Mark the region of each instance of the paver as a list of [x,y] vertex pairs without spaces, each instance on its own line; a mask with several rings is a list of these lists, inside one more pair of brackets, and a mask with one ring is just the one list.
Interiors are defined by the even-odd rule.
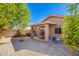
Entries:
[[[68,47],[67,47],[63,44],[55,44],[51,42],[52,43],[46,43],[42,41],[36,40],[34,40],[28,37],[24,37],[26,38],[22,38],[25,40],[22,42],[19,41],[20,38],[15,39],[17,38],[10,39],[12,38],[5,38],[2,40],[0,40],[0,56],[68,56],[69,55],[68,52]],[[2,45],[2,43],[3,43],[3,44]]]
[[0,55],[5,56],[11,56],[16,55],[14,49],[10,40],[12,38],[6,38],[1,40],[0,41]]
[[19,42],[19,39],[14,38],[12,41],[15,51],[18,52],[22,50],[26,50],[24,51],[29,50],[35,52],[42,53],[41,56],[43,55],[42,54],[48,55],[53,56],[57,55],[58,56],[68,56],[69,54],[68,55],[68,50],[69,48],[62,43],[63,44],[56,44],[52,42],[50,43],[52,44],[41,41],[37,40],[34,40],[28,37],[24,38],[24,41],[23,42]]

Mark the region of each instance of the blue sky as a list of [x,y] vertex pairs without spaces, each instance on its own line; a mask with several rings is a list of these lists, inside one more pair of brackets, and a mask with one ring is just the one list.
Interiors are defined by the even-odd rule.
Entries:
[[28,3],[27,5],[30,11],[30,23],[33,24],[37,23],[41,21],[49,15],[64,15],[68,13],[67,10],[67,8],[66,8],[68,4],[64,3]]

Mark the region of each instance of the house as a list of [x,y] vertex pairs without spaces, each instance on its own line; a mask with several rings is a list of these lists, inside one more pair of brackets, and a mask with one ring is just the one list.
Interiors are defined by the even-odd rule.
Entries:
[[46,18],[41,22],[37,24],[31,26],[32,28],[32,33],[34,33],[34,35],[32,36],[39,38],[40,38],[46,41],[49,41],[49,36],[53,37],[60,38],[60,36],[62,32],[61,26],[63,25],[64,21],[64,20],[63,16],[55,15],[51,15]]

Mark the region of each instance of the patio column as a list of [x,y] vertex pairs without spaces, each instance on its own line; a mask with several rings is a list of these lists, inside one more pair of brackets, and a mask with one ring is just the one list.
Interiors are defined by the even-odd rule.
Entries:
[[49,38],[49,24],[46,24],[45,27],[45,41],[48,42]]

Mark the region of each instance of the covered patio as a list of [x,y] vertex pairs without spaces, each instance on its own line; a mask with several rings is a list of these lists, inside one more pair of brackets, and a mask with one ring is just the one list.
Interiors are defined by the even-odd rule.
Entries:
[[32,32],[34,35],[36,37],[40,39],[42,39],[46,41],[46,42],[49,41],[49,37],[50,35],[55,36],[54,30],[55,32],[54,28],[55,29],[56,24],[50,23],[41,23],[39,24],[33,25],[32,28]]
[[50,15],[47,17],[41,22],[31,26],[32,28],[32,33],[33,35],[31,36],[36,37],[42,39],[47,42],[48,42],[50,37],[58,39],[58,40],[61,39],[60,36],[62,31],[61,26],[62,26],[64,22],[64,18],[62,16],[54,15]]

